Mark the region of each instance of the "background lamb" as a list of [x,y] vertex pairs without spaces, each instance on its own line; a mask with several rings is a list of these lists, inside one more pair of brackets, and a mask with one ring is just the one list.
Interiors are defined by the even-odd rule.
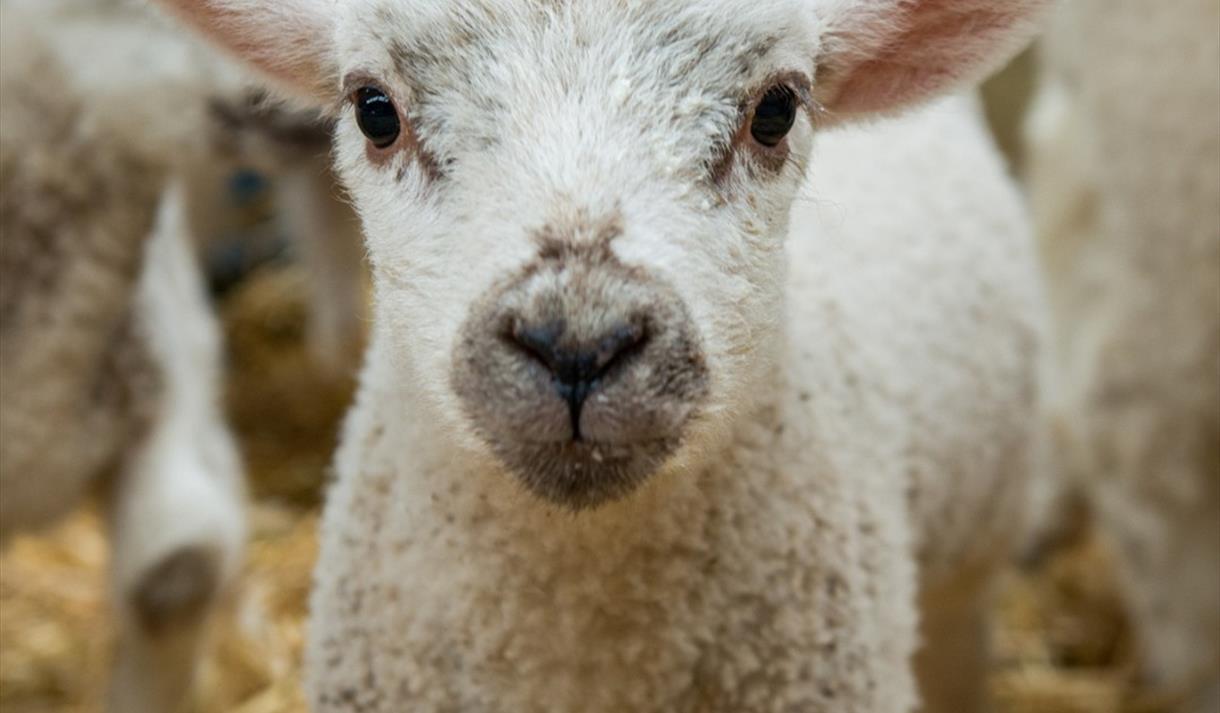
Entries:
[[[1030,239],[1015,195],[969,102],[958,100],[866,129],[818,133],[802,118],[785,139],[800,104],[818,125],[899,108],[984,72],[1032,32],[1031,18],[1044,3],[697,3],[631,7],[298,2],[177,2],[181,14],[298,91],[333,103],[340,83],[351,104],[337,124],[338,167],[362,215],[374,272],[375,306],[372,346],[338,461],[339,481],[328,502],[311,633],[309,685],[316,710],[781,710],[904,711],[916,704],[909,664],[917,640],[915,607],[925,604],[924,693],[929,710],[964,711],[980,705],[977,680],[960,666],[983,663],[982,601],[993,568],[1019,529],[1031,440],[1038,305]],[[811,201],[789,213],[812,144]]]
[[1216,711],[1220,705],[1220,447],[1220,181],[1220,4],[1214,0],[1188,0],[1167,8],[1136,1],[1080,0],[1065,5],[1045,43],[1043,87],[1030,124],[1032,198],[1046,247],[1057,347],[1056,420],[1066,470],[1090,495],[1099,520],[1113,540],[1152,680],[1182,699],[1183,710]]
[[238,166],[255,170],[271,181],[277,218],[282,234],[291,239],[308,277],[308,345],[313,358],[327,376],[347,380],[356,372],[364,342],[366,289],[359,221],[330,169],[331,122],[316,109],[291,106],[256,87],[239,92],[210,90],[203,83],[199,99],[206,99],[213,109],[212,129],[219,156],[211,155],[191,171],[192,221],[198,234],[215,234],[206,227],[224,212],[215,210],[220,198],[216,192],[226,185],[224,178]]
[[[338,194],[328,169],[329,127],[316,111],[294,111],[274,103],[245,101],[254,93],[248,75],[138,1],[8,0],[4,5],[4,263],[2,273],[4,354],[3,497],[0,506],[0,536],[37,530],[58,521],[94,490],[104,490],[113,542],[114,586],[122,638],[111,709],[132,713],[169,711],[185,700],[207,613],[235,574],[244,528],[239,462],[220,414],[219,338],[187,240],[213,234],[225,178],[238,166],[254,166],[275,177],[287,233],[299,237],[312,288],[311,346],[315,356],[333,375],[351,375],[362,340],[363,272],[356,220]],[[147,257],[144,249],[159,209],[164,215]]]
[[111,120],[130,145],[162,162],[171,162],[184,181],[187,214],[192,234],[200,241],[215,237],[225,214],[229,177],[239,169],[255,169],[272,183],[283,234],[290,237],[310,275],[309,345],[316,361],[333,376],[349,376],[356,368],[363,341],[364,273],[358,222],[330,173],[329,124],[319,111],[272,99],[253,77],[161,16],[143,0],[6,0],[20,25],[56,29],[39,35],[57,59],[72,70],[65,74],[83,98]]
[[0,469],[0,538],[49,524],[76,507],[91,488],[105,490],[113,542],[112,570],[117,611],[123,623],[110,709],[124,713],[165,713],[184,703],[208,612],[237,567],[244,529],[239,461],[218,409],[218,334],[193,257],[179,189],[166,189],[169,168],[135,144],[121,115],[108,115],[71,89],[71,80],[33,27],[7,7],[1,16],[0,89],[6,100],[0,118]]

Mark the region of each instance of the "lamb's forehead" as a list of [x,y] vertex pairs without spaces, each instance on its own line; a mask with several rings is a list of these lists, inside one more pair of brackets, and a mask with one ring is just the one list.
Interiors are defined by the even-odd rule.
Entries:
[[816,38],[807,4],[781,0],[417,0],[361,0],[341,5],[338,33],[340,63],[345,73],[365,69],[423,89],[465,79],[473,92],[483,83],[469,73],[488,71],[503,72],[507,81],[520,74],[548,75],[560,81],[591,73],[619,75],[745,86],[765,79],[766,74],[779,70],[809,72],[816,53]]

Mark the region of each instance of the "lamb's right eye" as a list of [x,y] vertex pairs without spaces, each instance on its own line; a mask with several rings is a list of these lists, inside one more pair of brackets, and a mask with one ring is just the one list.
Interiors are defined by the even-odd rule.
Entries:
[[782,85],[777,85],[766,92],[755,107],[750,130],[753,137],[759,144],[771,148],[777,147],[791,129],[795,121],[797,100],[792,90]]
[[397,110],[391,99],[382,91],[373,87],[364,87],[356,91],[354,102],[358,127],[376,148],[386,148],[394,143],[400,132],[400,123]]

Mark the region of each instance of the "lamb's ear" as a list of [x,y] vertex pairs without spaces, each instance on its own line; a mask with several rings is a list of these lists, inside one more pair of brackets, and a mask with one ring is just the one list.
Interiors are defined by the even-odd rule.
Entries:
[[875,112],[891,112],[936,96],[968,82],[977,81],[1012,57],[1033,35],[1052,0],[813,0],[822,30],[822,43],[815,83],[815,97],[835,121]]
[[215,43],[255,68],[289,92],[303,97],[326,101],[331,100],[338,87],[333,57],[333,30],[335,0],[155,0],[163,7],[200,31]]

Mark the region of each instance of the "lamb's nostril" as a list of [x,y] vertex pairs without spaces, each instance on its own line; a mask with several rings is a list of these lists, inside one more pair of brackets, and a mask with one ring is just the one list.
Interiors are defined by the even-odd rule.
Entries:
[[587,398],[607,372],[639,351],[647,341],[648,334],[644,325],[639,322],[617,324],[596,339],[579,340],[566,335],[566,324],[561,321],[532,324],[516,321],[506,336],[507,340],[525,355],[546,367],[553,377],[555,386],[560,396],[568,403],[573,439],[581,440],[579,423],[581,411]]
[[557,374],[561,366],[562,358],[558,350],[559,339],[563,334],[565,326],[563,322],[550,322],[534,325],[519,321],[514,321],[506,336],[507,341],[533,359],[544,365],[553,373]]
[[616,363],[622,361],[643,346],[647,338],[647,332],[643,325],[638,323],[626,323],[617,326],[610,331],[598,342],[598,346],[595,356],[595,366],[598,376],[602,375]]

